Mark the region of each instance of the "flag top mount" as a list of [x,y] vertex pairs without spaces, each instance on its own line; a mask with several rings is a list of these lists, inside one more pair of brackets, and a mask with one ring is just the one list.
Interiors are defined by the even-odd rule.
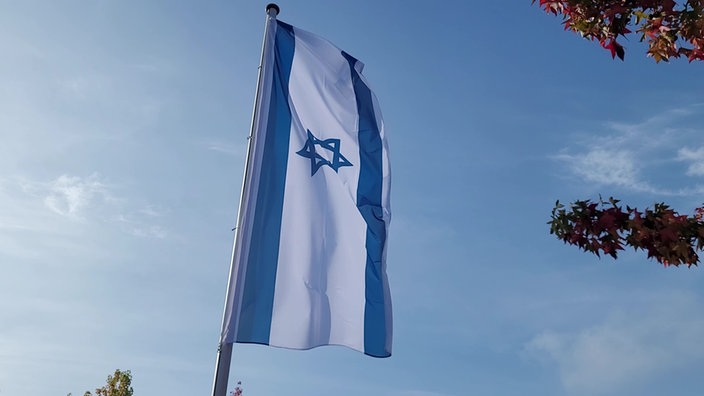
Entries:
[[269,3],[268,5],[267,3],[266,10],[267,14],[271,13],[270,12],[270,10],[274,10],[275,14],[273,15],[276,16],[280,13],[280,9],[278,5],[274,3]]

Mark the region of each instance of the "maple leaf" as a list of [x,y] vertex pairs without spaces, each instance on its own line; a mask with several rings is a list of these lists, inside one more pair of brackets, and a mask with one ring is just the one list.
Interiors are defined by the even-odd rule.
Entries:
[[625,52],[623,47],[619,43],[612,39],[608,43],[604,42],[601,44],[603,48],[610,50],[613,59],[617,56],[622,60],[624,60],[624,58]]
[[660,231],[660,240],[666,243],[677,241],[678,237],[677,236],[677,232],[671,226]]

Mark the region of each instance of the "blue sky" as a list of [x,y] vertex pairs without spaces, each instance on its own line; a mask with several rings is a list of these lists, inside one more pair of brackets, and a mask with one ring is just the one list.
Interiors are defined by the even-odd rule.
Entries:
[[[365,73],[380,100],[389,139],[393,176],[388,271],[394,303],[394,356],[378,360],[338,346],[302,352],[248,345],[235,345],[230,384],[242,380],[246,395],[342,395],[437,396],[468,395],[542,396],[699,394],[704,382],[697,367],[704,363],[703,277],[699,268],[664,268],[641,254],[627,252],[617,261],[586,255],[548,235],[547,223],[554,201],[616,196],[635,207],[665,200],[686,214],[704,201],[704,84],[699,63],[654,64],[635,37],[626,42],[626,62],[614,61],[604,49],[563,31],[558,21],[527,1],[443,2],[280,0],[281,20],[326,37],[366,64]],[[196,395],[210,392],[238,198],[264,22],[264,1],[17,1],[4,4],[0,19],[0,269],[0,396],[77,394],[100,385],[115,368],[132,370],[136,395]]]

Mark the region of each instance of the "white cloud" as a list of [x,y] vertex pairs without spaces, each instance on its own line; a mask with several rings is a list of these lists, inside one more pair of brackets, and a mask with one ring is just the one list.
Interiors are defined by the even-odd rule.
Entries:
[[525,347],[530,355],[556,363],[563,385],[569,394],[580,395],[609,394],[618,392],[676,370],[680,368],[704,361],[704,347],[699,340],[704,330],[704,315],[701,311],[701,302],[689,295],[675,294],[657,297],[661,302],[640,311],[632,309],[614,313],[603,322],[575,332],[559,332],[547,330],[533,338]]
[[[21,231],[55,232],[58,226],[54,221],[60,219],[67,220],[78,226],[89,223],[98,224],[112,223],[118,225],[123,232],[137,237],[164,239],[168,237],[169,231],[160,222],[169,211],[151,204],[140,208],[129,200],[116,195],[117,187],[106,182],[97,174],[83,177],[64,174],[49,182],[33,181],[26,179],[8,179],[0,180],[0,204],[7,208],[13,208],[0,217],[0,231],[11,235]],[[10,243],[12,238],[5,242]]]
[[83,211],[98,199],[110,199],[107,186],[99,180],[98,176],[94,174],[86,178],[75,176],[62,175],[50,183],[48,194],[44,200],[46,207],[58,214],[74,218],[80,218]]
[[679,161],[692,161],[685,175],[694,176],[704,175],[704,146],[698,150],[677,149],[701,137],[701,125],[695,120],[701,115],[704,108],[701,104],[695,104],[688,107],[668,110],[639,122],[630,123],[616,122],[605,123],[605,133],[592,132],[587,135],[572,135],[573,143],[562,149],[560,154],[552,157],[566,165],[572,176],[582,181],[602,186],[611,186],[624,188],[636,192],[643,192],[660,195],[691,195],[701,193],[702,187],[689,184],[672,187],[673,181],[685,173],[673,166]]
[[156,219],[163,216],[162,210],[149,206],[127,214],[120,214],[115,220],[125,232],[140,238],[147,238],[164,239],[168,237],[169,233],[167,229],[160,225],[153,223]]
[[629,187],[637,190],[648,189],[647,185],[639,180],[639,172],[631,152],[624,150],[620,151],[597,148],[582,154],[573,155],[563,154],[556,157],[570,164],[572,172],[587,181],[599,184]]
[[165,239],[168,235],[167,231],[163,227],[156,225],[149,225],[151,226],[135,227],[131,228],[132,235],[143,238],[148,238]]
[[152,206],[148,206],[138,210],[139,214],[150,217],[160,217],[164,215],[164,211],[163,209]]
[[687,161],[691,162],[689,166],[687,171],[687,175],[694,176],[704,176],[704,146],[703,146],[696,150],[692,150],[688,148],[683,148],[678,151],[678,159],[682,161]]
[[228,142],[212,141],[202,143],[208,148],[206,149],[214,151],[221,153],[238,157],[242,157],[246,150],[246,146],[243,144],[236,144]]

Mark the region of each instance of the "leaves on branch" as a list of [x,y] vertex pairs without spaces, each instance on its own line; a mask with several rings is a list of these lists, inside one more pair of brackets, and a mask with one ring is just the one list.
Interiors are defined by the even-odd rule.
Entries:
[[243,394],[243,390],[241,386],[242,385],[241,381],[238,381],[237,384],[236,388],[232,391],[230,392],[230,396],[242,396]]
[[[132,396],[134,392],[131,385],[132,375],[130,370],[123,371],[117,368],[113,374],[108,376],[106,385],[100,388],[95,389],[96,396]],[[86,391],[82,396],[92,396],[91,391]],[[70,392],[67,396],[73,396]]]
[[593,253],[599,257],[603,254],[617,258],[618,251],[624,250],[624,245],[646,251],[649,258],[654,258],[665,266],[685,264],[689,266],[696,265],[700,261],[697,252],[704,248],[704,207],[696,208],[694,216],[680,215],[664,203],[656,203],[652,209],[647,208],[642,212],[627,206],[625,210],[618,205],[619,201],[610,197],[607,203],[601,199],[597,202],[577,200],[566,208],[558,200],[552,214],[550,223],[550,232],[566,243],[577,246],[585,251]]
[[545,12],[563,16],[564,29],[574,31],[587,39],[598,42],[604,48],[610,51],[612,57],[618,56],[623,61],[625,49],[617,40],[632,32],[629,26],[640,34],[640,41],[646,41],[649,46],[647,54],[658,62],[685,56],[689,61],[704,60],[704,0],[688,0],[684,1],[664,0],[539,0],[539,5]]

